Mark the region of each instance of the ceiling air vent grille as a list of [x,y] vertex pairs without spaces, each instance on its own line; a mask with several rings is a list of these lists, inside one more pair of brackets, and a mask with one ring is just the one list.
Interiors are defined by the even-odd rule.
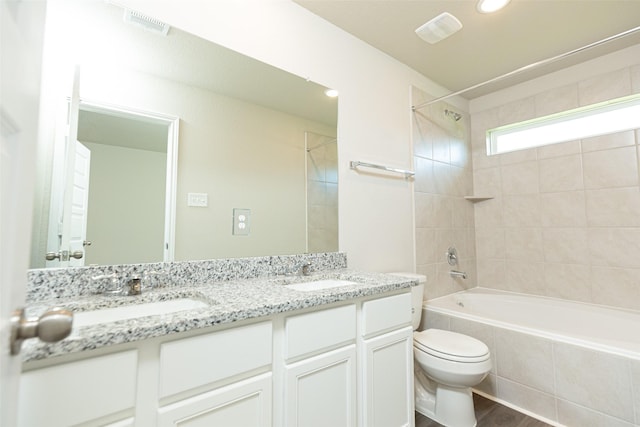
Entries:
[[168,24],[135,11],[127,9],[124,13],[124,21],[141,27],[147,30],[152,32],[159,33],[165,36],[167,35],[170,28]]

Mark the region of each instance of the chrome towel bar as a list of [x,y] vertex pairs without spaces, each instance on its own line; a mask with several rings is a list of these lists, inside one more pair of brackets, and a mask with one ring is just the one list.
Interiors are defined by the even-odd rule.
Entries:
[[365,167],[378,169],[390,172],[397,173],[404,175],[405,179],[409,179],[415,175],[415,172],[386,166],[358,161],[350,161],[350,168],[355,170],[359,167]]

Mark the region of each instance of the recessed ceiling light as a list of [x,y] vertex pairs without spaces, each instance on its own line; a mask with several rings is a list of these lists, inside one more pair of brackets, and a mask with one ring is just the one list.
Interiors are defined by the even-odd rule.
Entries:
[[444,12],[424,24],[414,31],[421,38],[431,44],[434,44],[450,36],[462,28],[462,23],[454,16],[448,12]]
[[481,13],[491,13],[499,10],[506,6],[511,0],[478,0],[477,6],[477,10]]
[[334,89],[328,89],[324,92],[326,96],[333,98],[338,96],[338,91]]

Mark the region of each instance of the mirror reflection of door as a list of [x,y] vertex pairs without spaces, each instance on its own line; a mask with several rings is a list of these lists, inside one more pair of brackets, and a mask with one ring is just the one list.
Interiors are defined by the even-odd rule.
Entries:
[[86,224],[85,265],[96,264],[113,264],[163,261],[165,249],[165,220],[168,142],[169,126],[167,122],[132,113],[94,105],[90,107],[81,104],[78,123],[78,140],[90,150],[90,175],[88,193],[88,212]]

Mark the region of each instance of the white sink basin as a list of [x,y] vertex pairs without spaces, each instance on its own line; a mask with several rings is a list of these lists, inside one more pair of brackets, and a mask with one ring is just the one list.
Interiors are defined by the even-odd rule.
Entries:
[[356,285],[359,283],[351,281],[344,280],[330,279],[320,280],[308,282],[298,283],[287,285],[284,287],[291,289],[299,291],[315,291],[345,286]]
[[82,312],[74,312],[73,328],[98,324],[149,316],[171,313],[208,307],[210,305],[200,300],[189,298],[180,298],[171,300],[130,305]]

